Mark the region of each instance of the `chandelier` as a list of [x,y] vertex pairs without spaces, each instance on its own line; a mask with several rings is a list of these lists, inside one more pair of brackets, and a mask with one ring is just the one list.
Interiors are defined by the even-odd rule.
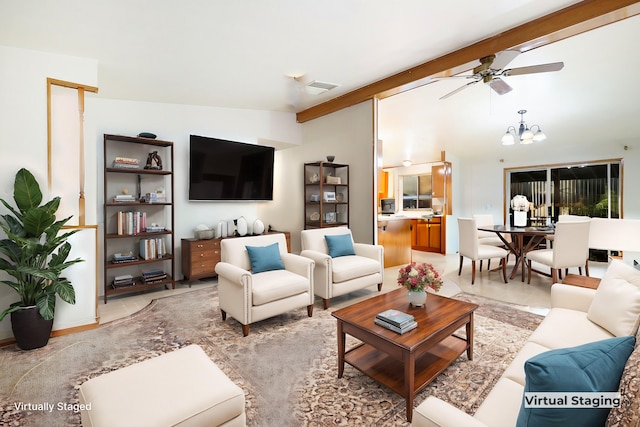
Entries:
[[518,112],[521,116],[520,123],[518,129],[513,126],[509,126],[506,131],[501,140],[503,145],[513,145],[517,138],[520,144],[530,144],[534,142],[542,141],[546,139],[546,135],[541,131],[540,126],[534,125],[529,128],[525,122],[523,117],[527,110],[519,110]]

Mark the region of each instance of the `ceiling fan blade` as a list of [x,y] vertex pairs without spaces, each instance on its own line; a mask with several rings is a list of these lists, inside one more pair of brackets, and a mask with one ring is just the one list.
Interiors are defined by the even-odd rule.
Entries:
[[489,68],[496,71],[501,70],[518,56],[522,52],[515,50],[506,50],[497,53],[494,60]]
[[503,80],[499,78],[494,78],[489,84],[492,89],[497,93],[500,95],[504,95],[512,90],[512,87],[509,85]]
[[445,99],[461,91],[469,86],[479,82],[481,80],[475,80],[471,82],[470,82],[443,96],[438,99],[442,100]]
[[557,63],[539,64],[541,65],[528,66],[505,70],[499,74],[506,76],[510,76],[528,74],[546,72],[557,71],[561,70],[564,66],[564,62],[555,62]]

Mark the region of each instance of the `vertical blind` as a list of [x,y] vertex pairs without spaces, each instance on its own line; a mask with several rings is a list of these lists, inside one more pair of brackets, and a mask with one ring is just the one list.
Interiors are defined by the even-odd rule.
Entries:
[[510,189],[510,197],[506,204],[516,195],[525,195],[531,204],[530,217],[535,218],[545,218],[550,215],[556,221],[559,214],[584,215],[592,217],[619,218],[620,214],[621,196],[619,191],[620,185],[620,161],[595,164],[556,166],[552,168],[511,171],[509,175]]

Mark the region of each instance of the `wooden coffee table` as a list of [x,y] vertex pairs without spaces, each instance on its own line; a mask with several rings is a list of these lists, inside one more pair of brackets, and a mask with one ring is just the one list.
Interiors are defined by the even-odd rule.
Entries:
[[[343,376],[345,362],[404,397],[406,401],[406,415],[409,423],[412,419],[414,395],[432,381],[465,351],[469,360],[473,359],[473,315],[478,305],[429,293],[425,307],[415,308],[409,305],[407,292],[403,287],[391,292],[377,296],[331,313],[337,320],[338,344],[338,379]],[[396,309],[413,315],[418,323],[418,327],[402,335],[375,324],[374,319],[377,314],[388,309]],[[345,349],[346,333],[363,342],[349,350]],[[463,326],[466,326],[466,338],[461,338],[452,334]]]

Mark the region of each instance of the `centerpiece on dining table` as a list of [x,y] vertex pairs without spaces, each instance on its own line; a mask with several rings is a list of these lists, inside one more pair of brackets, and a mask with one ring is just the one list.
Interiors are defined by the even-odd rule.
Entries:
[[443,284],[442,278],[432,264],[426,263],[419,263],[413,262],[399,269],[397,281],[399,286],[403,286],[409,291],[408,296],[410,304],[416,307],[421,307],[426,304],[427,292],[428,287],[438,293]]
[[525,227],[527,224],[527,213],[530,208],[530,204],[526,196],[522,195],[515,195],[511,201],[511,207],[513,211],[513,225],[517,227]]

